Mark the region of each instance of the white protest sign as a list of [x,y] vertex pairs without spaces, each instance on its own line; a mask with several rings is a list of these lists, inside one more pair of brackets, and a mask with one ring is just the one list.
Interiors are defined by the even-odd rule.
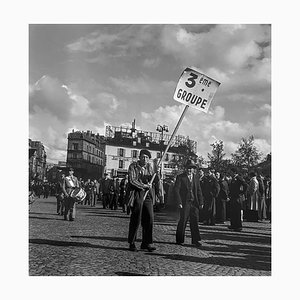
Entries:
[[212,100],[220,84],[219,82],[211,78],[192,67],[184,70],[178,82],[173,98],[177,101],[194,108],[207,113]]

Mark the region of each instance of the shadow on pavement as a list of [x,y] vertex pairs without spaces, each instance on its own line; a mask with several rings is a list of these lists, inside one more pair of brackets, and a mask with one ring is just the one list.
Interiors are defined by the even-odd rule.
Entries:
[[106,218],[109,217],[107,218],[111,218],[118,219],[116,218],[128,219],[128,216],[120,216],[116,215],[104,214],[97,212],[89,212],[85,215],[88,216],[97,217],[101,216]]
[[238,232],[239,233],[230,233],[232,232],[225,233],[225,232],[220,234],[213,232],[209,233],[205,233],[201,232],[201,237],[205,240],[223,240],[247,243],[260,244],[266,244],[271,245],[271,237],[269,236],[260,236],[250,235]]
[[127,272],[115,272],[116,275],[121,276],[148,276],[144,274],[135,273]]
[[116,237],[100,236],[70,236],[73,238],[81,238],[92,239],[103,240],[116,241],[127,242],[127,238],[125,237]]
[[155,221],[154,226],[156,225],[169,226],[176,226],[177,228],[177,223],[172,222],[174,223],[166,223],[160,222],[156,222]]
[[30,216],[29,219],[34,219],[49,220],[57,220],[64,221],[64,220],[60,218],[58,219],[59,218],[54,218],[42,217]]
[[79,247],[103,249],[116,250],[124,250],[128,251],[128,248],[122,247],[110,247],[106,246],[94,245],[89,243],[81,242],[71,242],[54,240],[40,239],[29,239],[29,243],[32,244],[40,244],[65,247]]
[[[100,236],[70,236],[73,238],[83,238],[90,239],[105,240],[112,241],[127,242],[127,237],[118,237]],[[159,241],[155,240],[154,243],[157,244],[161,244],[174,245],[177,243],[173,242],[169,242]],[[142,242],[142,241],[139,237],[136,241],[137,244]]]
[[250,258],[248,257],[243,258],[233,257],[228,258],[222,257],[199,257],[177,254],[165,254],[155,253],[146,253],[146,255],[158,256],[166,259],[178,261],[182,261],[195,263],[210,264],[237,268],[244,268],[258,270],[267,271],[271,271],[271,266],[270,262],[261,261],[257,258],[251,256]]
[[31,211],[30,214],[30,215],[34,215],[32,214],[37,215],[53,215],[57,216],[59,214],[55,213],[45,213],[35,212]]

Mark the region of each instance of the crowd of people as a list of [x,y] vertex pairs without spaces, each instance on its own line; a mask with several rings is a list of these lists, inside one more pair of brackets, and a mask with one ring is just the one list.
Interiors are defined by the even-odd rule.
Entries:
[[[202,192],[204,199],[204,206],[200,213],[200,221],[205,225],[225,224],[223,222],[230,220],[230,206],[229,187],[232,182],[233,176],[231,169],[224,172],[220,172],[213,169],[200,169],[196,171],[196,166],[195,169],[195,173],[199,178]],[[245,221],[260,221],[267,220],[271,221],[271,180],[270,176],[264,176],[261,172],[250,171],[249,173],[239,174],[235,168],[233,168],[242,180],[246,184],[243,188],[244,194],[243,192],[240,198],[241,204],[241,219]],[[164,206],[171,208],[177,207],[177,201],[174,193],[175,179],[169,178],[163,182],[165,201]]]
[[44,182],[40,180],[32,180],[31,185],[31,190],[34,191],[35,194],[37,198],[40,198],[42,196],[43,198],[47,198],[50,196],[54,196],[56,195],[57,185],[56,183],[52,183],[47,181]]
[[179,220],[176,232],[176,244],[183,245],[186,226],[189,220],[191,229],[192,243],[196,246],[201,246],[201,238],[199,228],[199,222],[206,226],[212,226],[230,221],[229,230],[241,231],[245,221],[258,222],[266,220],[271,221],[271,178],[253,170],[246,174],[240,174],[236,168],[231,168],[225,172],[220,172],[211,168],[199,169],[192,160],[188,160],[183,173],[175,177],[162,181],[160,177],[160,168],[155,173],[149,162],[152,153],[145,149],[140,151],[139,160],[131,164],[125,177],[121,179],[116,176],[110,179],[109,174],[104,173],[104,178],[83,180],[74,176],[74,168],[67,168],[67,175],[62,172],[60,178],[56,184],[46,182],[42,183],[38,182],[32,184],[31,188],[38,198],[43,194],[45,199],[50,195],[55,195],[57,199],[57,214],[62,215],[65,220],[74,221],[76,213],[76,202],[70,193],[76,188],[80,188],[85,191],[86,197],[79,205],[95,207],[97,203],[105,209],[116,210],[120,208],[126,213],[130,215],[128,238],[129,247],[130,251],[137,251],[135,244],[138,227],[142,225],[142,241],[141,248],[150,251],[154,251],[152,235],[153,231],[154,209],[158,204],[170,209],[174,208],[179,209]]
[[[89,178],[85,181],[81,178],[77,179],[73,174],[75,170],[72,168],[68,168],[68,176],[62,173],[56,186],[57,210],[57,214],[64,216],[64,219],[72,221],[75,219],[76,209],[75,201],[70,196],[70,191],[76,187],[83,189],[87,196],[78,205],[95,207],[98,204],[102,203],[102,207],[105,209],[117,210],[120,206],[128,215],[130,212],[125,202],[125,195],[128,183],[128,175],[121,179],[116,176],[109,178],[109,173],[104,173],[104,178],[98,180]],[[65,204],[71,202],[70,206]]]

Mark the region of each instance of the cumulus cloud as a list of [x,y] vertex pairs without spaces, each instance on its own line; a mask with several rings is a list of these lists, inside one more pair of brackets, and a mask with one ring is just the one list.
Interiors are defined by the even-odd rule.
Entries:
[[[254,134],[259,150],[266,154],[270,152],[270,143],[264,135],[271,129],[269,128],[265,129],[267,117],[262,118],[261,122],[256,125],[248,122],[244,123],[236,123],[225,119],[225,111],[223,107],[217,106],[212,110],[212,114],[206,114],[191,108],[188,111],[185,116],[177,134],[188,136],[197,142],[198,154],[199,154],[205,157],[211,152],[211,143],[216,140],[223,140],[225,151],[228,157],[235,151],[242,138]],[[183,111],[184,105],[179,106],[175,105],[173,106],[160,107],[153,112],[152,113],[142,112],[143,124],[142,128],[150,128],[147,130],[153,130],[157,124],[161,124],[163,119],[164,124],[169,126],[170,133],[172,133]]]
[[143,63],[143,66],[150,68],[154,68],[158,66],[160,63],[160,59],[158,58],[146,58]]
[[160,25],[120,25],[108,26],[103,27],[101,31],[96,31],[71,43],[66,46],[67,50],[72,53],[98,53],[100,58],[99,62],[103,62],[104,54],[106,55],[106,59],[120,57],[125,57],[139,56],[139,51],[144,48],[147,52],[147,47],[152,45],[153,42],[159,34]]
[[45,75],[40,79],[36,83],[30,87],[29,92],[29,110],[32,114],[36,113],[38,109],[45,111],[47,111],[55,116],[61,120],[70,118],[70,107],[72,107],[73,103],[66,90],[58,80]]
[[[74,128],[82,130],[92,130],[104,134],[106,122],[113,125],[128,124],[127,117],[139,119],[141,129],[153,131],[157,124],[167,124],[171,131],[175,126],[183,110],[183,106],[173,105],[167,105],[172,97],[181,68],[188,66],[196,66],[209,76],[222,83],[214,99],[214,107],[206,114],[190,108],[179,130],[179,134],[186,135],[198,142],[198,153],[204,156],[212,149],[208,144],[217,139],[223,140],[226,154],[234,153],[241,138],[253,134],[262,152],[270,150],[271,110],[271,42],[270,25],[185,25],[183,25],[99,25],[98,30],[72,41],[68,40],[63,45],[72,74],[67,74],[65,64],[62,71],[51,66],[64,80],[45,75],[29,86],[29,117],[31,138],[44,141],[49,150],[49,157],[61,159],[67,142],[67,133]],[[99,67],[99,63],[106,63],[104,72]],[[239,113],[245,115],[245,120],[241,120]],[[241,107],[248,112],[241,112]]]
[[56,160],[66,160],[67,138],[67,134],[73,130],[92,130],[96,132],[101,129],[104,135],[104,126],[99,128],[99,123],[104,122],[108,119],[112,119],[113,114],[119,108],[120,103],[114,95],[109,93],[99,93],[92,98],[88,99],[81,95],[76,88],[76,84],[71,84],[72,88],[58,80],[45,75],[34,84],[31,84],[29,90],[29,101],[30,113],[29,117],[30,139],[43,141],[47,150],[48,161],[52,162]]
[[113,94],[103,92],[98,94],[92,99],[91,104],[91,108],[94,109],[98,110],[102,110],[102,112],[105,112],[110,114],[117,110],[118,106],[119,108],[120,103],[117,99]]
[[111,80],[114,85],[120,90],[127,93],[132,94],[147,94],[151,93],[151,89],[148,82],[143,78],[113,78],[112,76]]

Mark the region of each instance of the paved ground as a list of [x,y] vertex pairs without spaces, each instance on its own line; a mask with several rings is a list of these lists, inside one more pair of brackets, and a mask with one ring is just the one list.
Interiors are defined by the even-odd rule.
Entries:
[[[190,245],[191,240],[189,228],[187,229],[185,245],[181,246],[174,243],[177,220],[177,215],[173,212],[163,211],[155,214],[154,239],[157,250],[151,253],[143,251],[135,252],[128,251],[127,236],[129,217],[120,210],[115,211],[102,209],[100,204],[96,207],[78,205],[76,218],[74,222],[64,221],[62,217],[56,214],[56,200],[53,196],[47,199],[38,199],[33,205],[29,215],[29,275],[56,276],[81,276],[85,275],[96,276],[101,275],[110,276],[136,276],[140,275],[169,276],[179,275],[190,276],[271,276],[271,224],[267,222],[259,223],[245,222],[243,232],[232,232],[227,229],[227,225],[205,226],[200,225],[200,230],[204,244],[200,249]],[[137,247],[141,243],[138,239]],[[139,230],[139,239],[142,231]]]

